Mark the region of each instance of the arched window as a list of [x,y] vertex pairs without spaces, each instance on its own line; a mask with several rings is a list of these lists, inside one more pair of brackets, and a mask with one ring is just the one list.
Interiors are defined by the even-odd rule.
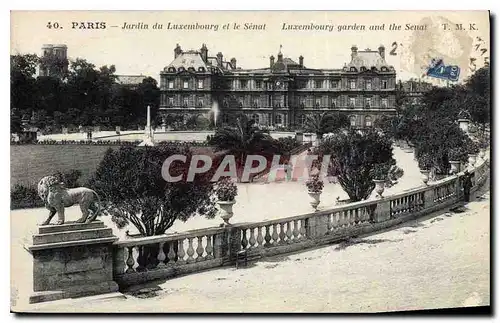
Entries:
[[184,67],[179,67],[179,71],[181,72],[185,70]]
[[280,125],[283,124],[283,118],[282,114],[277,114],[275,117],[275,123],[276,125]]
[[257,114],[253,114],[252,117],[253,122],[254,120],[254,124],[258,125],[260,121],[259,115]]
[[381,71],[386,72],[387,70],[387,68],[386,67],[382,67],[381,70]]
[[175,72],[176,71],[175,67],[169,67],[168,70],[170,72]]
[[350,116],[350,123],[351,127],[355,127],[356,125],[356,120],[357,120],[356,116]]
[[356,72],[356,68],[355,67],[351,67],[350,70],[352,72]]
[[365,116],[365,127],[372,127],[373,124],[373,120],[371,116]]
[[190,67],[189,66],[188,71],[190,71],[194,72],[195,71],[194,67]]
[[198,70],[200,72],[205,72],[205,68],[203,67],[199,67]]
[[361,73],[362,72],[366,71],[366,68],[364,66],[360,68]]

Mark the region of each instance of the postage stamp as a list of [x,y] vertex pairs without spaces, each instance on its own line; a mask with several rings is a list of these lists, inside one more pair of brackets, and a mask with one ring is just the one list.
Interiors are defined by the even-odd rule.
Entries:
[[382,312],[477,306],[487,311],[490,305],[489,258],[490,91],[490,16],[488,11],[84,11],[12,11],[10,54],[11,102],[10,108],[11,270],[12,310],[18,312],[243,312]]

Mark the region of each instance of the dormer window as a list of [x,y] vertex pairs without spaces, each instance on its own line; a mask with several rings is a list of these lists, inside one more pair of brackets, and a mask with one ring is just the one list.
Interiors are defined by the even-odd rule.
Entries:
[[179,67],[179,71],[181,72],[185,70],[184,67]]
[[205,68],[203,67],[199,67],[198,70],[200,72],[205,72]]
[[385,72],[389,70],[385,67],[383,67],[382,66],[381,71]]
[[190,67],[189,66],[188,71],[194,72],[195,71],[194,67]]
[[175,68],[173,67],[169,67],[168,70],[170,72],[175,72]]
[[366,71],[366,68],[365,67],[361,67],[360,70],[362,72]]
[[350,70],[352,72],[356,72],[356,68],[355,67],[351,67]]

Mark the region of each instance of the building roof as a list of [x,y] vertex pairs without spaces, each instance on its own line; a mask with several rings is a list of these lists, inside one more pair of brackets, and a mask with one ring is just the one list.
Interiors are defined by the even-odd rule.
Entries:
[[348,65],[348,67],[355,67],[358,71],[362,66],[369,70],[373,67],[376,67],[379,71],[383,67],[391,68],[390,67],[385,60],[378,51],[366,50],[364,51],[358,51],[354,56],[351,61]]
[[117,75],[116,78],[116,83],[124,85],[134,85],[141,84],[143,81],[147,76],[141,75]]
[[186,69],[193,67],[196,71],[201,67],[207,69],[207,66],[203,60],[201,56],[200,52],[191,50],[183,52],[172,61],[167,67],[173,67],[176,69],[182,67]]

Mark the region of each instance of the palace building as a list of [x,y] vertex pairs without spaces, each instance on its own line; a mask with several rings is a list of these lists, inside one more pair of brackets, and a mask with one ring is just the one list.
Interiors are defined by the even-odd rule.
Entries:
[[334,111],[347,114],[351,121],[351,125],[359,128],[372,126],[374,121],[381,115],[395,113],[396,72],[385,60],[385,49],[383,45],[376,50],[367,49],[362,51],[355,46],[351,47],[350,61],[337,69],[318,69],[305,67],[303,56],[298,56],[298,62],[282,55],[281,48],[276,57],[270,56],[267,67],[255,69],[244,69],[237,66],[237,60],[233,57],[227,62],[220,51],[215,57],[209,55],[207,46],[203,44],[200,50],[183,51],[179,45],[174,49],[174,60],[160,72],[160,82],[161,98],[160,109],[163,116],[174,115],[182,115],[186,118],[202,115],[207,117],[213,114],[215,103],[219,112],[217,119],[224,124],[231,124],[237,115],[243,113],[260,125],[281,128],[300,129],[308,115]]

